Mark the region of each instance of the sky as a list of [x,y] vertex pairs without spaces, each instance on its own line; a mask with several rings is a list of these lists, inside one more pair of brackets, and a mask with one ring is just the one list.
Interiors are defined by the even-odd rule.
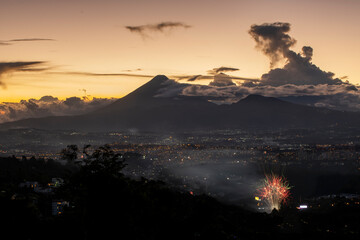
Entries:
[[[17,102],[21,100],[40,99],[44,96],[52,96],[62,101],[72,97],[105,99],[122,97],[148,81],[155,75],[164,74],[174,79],[180,76],[215,75],[213,69],[224,67],[235,70],[223,72],[230,75],[241,84],[245,81],[241,79],[257,79],[264,80],[263,75],[274,69],[283,67],[290,59],[282,56],[273,65],[271,57],[259,46],[255,36],[249,33],[252,25],[272,24],[277,22],[288,23],[290,27],[286,32],[295,42],[287,49],[295,53],[301,53],[303,46],[311,46],[312,52],[310,60],[321,70],[334,73],[334,77],[355,85],[360,84],[360,69],[358,65],[360,29],[360,0],[301,0],[256,0],[130,0],[2,0],[0,11],[0,102]],[[212,78],[197,78],[196,84],[208,84]]]

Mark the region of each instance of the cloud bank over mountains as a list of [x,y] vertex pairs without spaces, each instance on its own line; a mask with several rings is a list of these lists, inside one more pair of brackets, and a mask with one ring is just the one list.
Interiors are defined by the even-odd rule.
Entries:
[[0,103],[0,123],[5,122],[28,118],[34,118],[50,116],[80,115],[98,109],[107,105],[113,102],[118,99],[112,98],[97,98],[89,99],[85,97],[81,98],[77,97],[71,97],[64,100],[59,100],[58,98],[51,96],[44,96],[39,99],[22,100],[16,103]]

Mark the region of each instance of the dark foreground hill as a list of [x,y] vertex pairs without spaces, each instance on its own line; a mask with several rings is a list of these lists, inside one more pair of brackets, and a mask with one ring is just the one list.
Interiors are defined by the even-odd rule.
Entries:
[[[37,193],[29,189],[19,188],[14,179],[10,179],[13,171],[19,176],[31,176],[33,171],[37,171],[41,169],[54,169],[54,163],[34,159],[18,161],[12,158],[0,160],[0,165],[9,164],[13,167],[8,169],[8,174],[2,175],[3,182],[0,186],[0,229],[5,236],[9,236],[13,239],[75,239],[79,240],[94,239],[152,239],[156,240],[165,239],[271,239],[359,239],[359,205],[353,204],[348,205],[349,199],[339,200],[333,207],[329,202],[321,204],[323,208],[298,211],[292,206],[286,206],[279,211],[268,214],[249,211],[236,206],[224,204],[206,195],[192,195],[188,193],[183,193],[170,189],[163,183],[144,179],[134,180],[124,177],[119,171],[125,166],[110,149],[105,147],[95,151],[87,162],[74,170],[75,165],[57,165],[59,173],[72,169],[68,175],[63,175],[65,181],[64,185],[51,194]],[[63,210],[62,214],[55,216],[51,215],[51,202],[65,200],[69,202],[69,206]]]
[[250,95],[236,103],[229,105],[217,105],[199,97],[182,96],[172,97],[157,97],[159,91],[165,89],[169,80],[165,76],[159,75],[147,83],[126,96],[100,110],[88,114],[77,116],[69,116],[28,119],[1,124],[0,129],[23,128],[33,128],[51,130],[78,130],[91,132],[98,131],[113,131],[128,130],[151,131],[184,131],[218,129],[275,129],[298,128],[311,128],[337,126],[344,127],[359,127],[360,119],[360,113],[343,112],[294,104],[274,98],[257,95]]

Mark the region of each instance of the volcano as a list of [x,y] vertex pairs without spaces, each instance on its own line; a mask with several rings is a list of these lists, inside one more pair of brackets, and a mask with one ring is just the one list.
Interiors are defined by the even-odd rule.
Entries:
[[47,130],[69,130],[93,132],[123,131],[130,130],[159,132],[174,131],[191,131],[231,129],[274,129],[327,127],[332,126],[359,127],[360,113],[338,111],[295,104],[274,98],[257,95],[251,95],[235,103],[228,105],[217,105],[201,97],[197,97],[177,95],[176,97],[162,97],[158,95],[162,91],[166,91],[166,87],[174,82],[163,75],[159,75],[126,96],[103,108],[87,114],[76,116],[62,116],[26,119],[13,122],[4,123],[0,125],[1,130],[20,128],[33,128]]

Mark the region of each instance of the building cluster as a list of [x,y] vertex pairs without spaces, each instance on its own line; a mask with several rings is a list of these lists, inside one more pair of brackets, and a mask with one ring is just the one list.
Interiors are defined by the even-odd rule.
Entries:
[[[45,185],[39,184],[39,182],[35,181],[26,181],[19,184],[19,188],[21,189],[25,189],[33,191],[35,193],[40,194],[44,194],[50,196],[51,205],[50,206],[49,212],[51,212],[51,215],[55,216],[60,215],[64,212],[64,209],[70,205],[68,201],[63,200],[59,199],[54,199],[52,198],[52,194],[56,188],[57,188],[63,185],[64,181],[62,178],[52,178],[50,182]],[[19,194],[13,194],[15,195],[11,198],[14,200],[19,198]]]

